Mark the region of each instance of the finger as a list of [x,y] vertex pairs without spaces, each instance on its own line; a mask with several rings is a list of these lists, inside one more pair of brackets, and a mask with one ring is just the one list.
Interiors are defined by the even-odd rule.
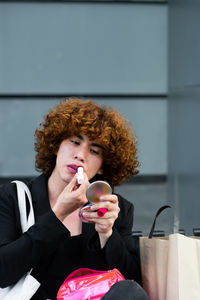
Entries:
[[120,208],[119,210],[118,202],[114,203],[109,201],[102,201],[98,203],[91,206],[91,211],[96,211],[100,209],[105,208],[109,211],[115,211],[119,212]]
[[83,175],[84,177],[84,181],[82,185],[78,184],[77,180],[78,174],[76,173],[72,179],[66,187],[68,191],[75,191],[80,190],[77,192],[85,192],[86,189],[89,184],[88,178],[85,172]]
[[106,213],[101,217],[98,216],[98,211],[94,212],[90,212],[89,209],[87,212],[83,212],[83,217],[90,221],[97,223],[98,222],[99,224],[99,222],[101,223],[106,221],[104,220],[111,219],[115,220],[117,218],[118,214],[116,212],[112,212],[106,211]]
[[108,229],[113,227],[114,222],[115,221],[110,219],[103,222],[104,221],[100,219],[96,222],[95,223],[95,228],[104,227],[104,229]]
[[74,176],[71,180],[66,186],[64,189],[65,190],[69,191],[73,191],[74,187],[75,189],[76,183],[76,177]]
[[109,201],[115,203],[119,202],[118,201],[118,197],[116,195],[112,194],[110,195],[104,195],[100,196],[100,200],[103,201]]

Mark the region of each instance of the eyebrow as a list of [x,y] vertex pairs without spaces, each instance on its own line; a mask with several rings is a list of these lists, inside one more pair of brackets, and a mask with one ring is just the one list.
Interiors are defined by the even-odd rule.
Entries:
[[[104,150],[105,148],[101,145],[94,142],[91,142],[91,144],[92,146],[100,148]],[[81,135],[77,135],[77,136],[80,140],[84,140],[83,136]]]

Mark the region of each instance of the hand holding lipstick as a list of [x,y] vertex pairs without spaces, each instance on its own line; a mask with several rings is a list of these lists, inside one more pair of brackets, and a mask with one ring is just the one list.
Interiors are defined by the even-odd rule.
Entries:
[[78,174],[75,174],[75,175],[72,179],[64,188],[56,200],[56,204],[52,205],[52,209],[58,218],[62,221],[70,214],[81,207],[88,202],[88,201],[86,197],[86,190],[89,183],[86,173],[83,173],[83,182],[81,185],[77,185],[77,180]]

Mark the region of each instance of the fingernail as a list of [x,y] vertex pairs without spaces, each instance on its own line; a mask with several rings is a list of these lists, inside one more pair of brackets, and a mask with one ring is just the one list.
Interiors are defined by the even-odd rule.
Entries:
[[93,205],[89,208],[92,210],[96,210],[96,209],[95,205]]

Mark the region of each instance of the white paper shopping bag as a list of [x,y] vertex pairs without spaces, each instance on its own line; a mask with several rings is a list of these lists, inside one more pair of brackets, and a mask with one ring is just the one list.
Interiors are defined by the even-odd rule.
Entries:
[[200,300],[200,239],[193,237],[189,237],[179,234],[171,234],[169,237],[168,262],[167,279],[167,285],[166,300],[171,300],[175,299],[180,300],[189,300],[187,299],[196,300]]
[[148,295],[150,300],[166,300],[167,279],[168,249],[168,239],[160,238],[154,238],[150,239],[147,237],[140,237],[140,255],[141,261],[142,283],[143,287]]
[[169,206],[163,207],[157,213],[149,237],[140,237],[140,248],[141,264],[142,280],[143,286],[149,296],[149,300],[200,300],[200,239],[196,237],[188,237],[181,234],[172,234],[165,238],[165,237],[160,238],[152,237],[156,219],[160,212]]
[[156,223],[157,218],[163,210],[171,206],[165,205],[158,210],[156,214],[148,237],[140,237],[140,257],[141,263],[142,283],[143,287],[147,293],[150,300],[166,300],[167,280],[168,258],[168,238],[163,237],[161,238],[154,238],[153,235]]

